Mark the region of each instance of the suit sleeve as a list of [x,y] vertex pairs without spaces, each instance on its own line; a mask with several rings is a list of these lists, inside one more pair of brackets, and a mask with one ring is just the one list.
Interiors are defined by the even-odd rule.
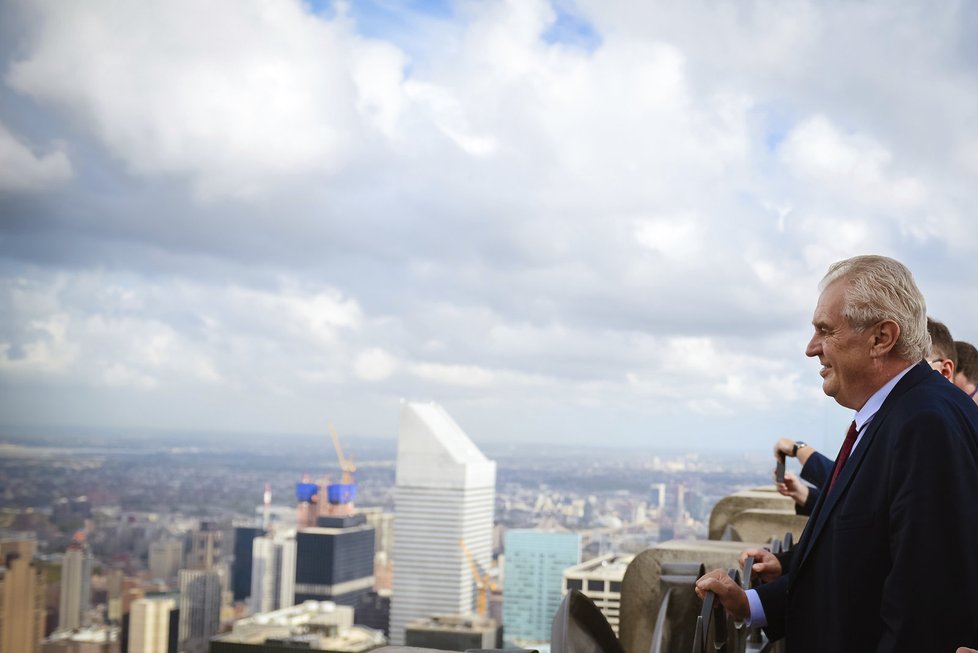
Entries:
[[820,496],[821,490],[819,487],[810,487],[806,500],[804,505],[795,504],[795,514],[803,516],[810,516],[814,509],[815,504]]
[[820,488],[826,483],[831,473],[834,466],[834,460],[828,458],[816,450],[809,457],[802,469],[800,474],[801,478]]
[[786,574],[769,583],[763,584],[755,588],[764,610],[767,625],[764,630],[770,640],[775,641],[784,638],[786,624],[787,590],[790,577]]
[[880,609],[883,629],[878,650],[882,652],[913,651],[953,651],[964,642],[973,641],[978,633],[978,554],[978,443],[975,436],[975,420],[959,415],[934,412],[915,415],[899,431],[893,447],[887,492],[889,496],[888,532],[891,566],[884,583]]

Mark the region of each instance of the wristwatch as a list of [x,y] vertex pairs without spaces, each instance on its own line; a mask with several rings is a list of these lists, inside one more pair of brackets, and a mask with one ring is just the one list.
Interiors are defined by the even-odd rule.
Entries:
[[796,441],[793,447],[791,456],[796,457],[799,450],[810,445],[803,441]]

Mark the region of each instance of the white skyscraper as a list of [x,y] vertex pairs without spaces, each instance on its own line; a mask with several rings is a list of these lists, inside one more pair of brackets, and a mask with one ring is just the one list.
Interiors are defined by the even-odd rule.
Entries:
[[396,476],[393,546],[393,589],[390,626],[391,644],[404,644],[405,627],[409,622],[436,614],[467,614],[472,613],[475,583],[460,544],[463,540],[478,564],[487,570],[491,560],[495,478],[495,463],[484,456],[441,406],[433,403],[404,403],[401,410]]
[[174,600],[167,598],[148,599],[144,598],[133,601],[130,607],[130,620],[128,649],[129,653],[167,653],[169,641],[169,626],[171,610],[175,609]]
[[82,538],[79,538],[69,546],[62,563],[61,578],[61,589],[59,613],[59,630],[72,630],[88,625],[88,613],[90,606],[92,563],[92,558]]
[[294,606],[296,542],[294,535],[290,537],[269,536],[254,537],[252,559],[252,583],[249,604],[250,611],[255,614],[269,612]]

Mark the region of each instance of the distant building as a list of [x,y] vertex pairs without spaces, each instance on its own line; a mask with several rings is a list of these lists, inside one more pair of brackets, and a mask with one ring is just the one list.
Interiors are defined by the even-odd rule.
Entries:
[[591,560],[565,570],[563,574],[564,582],[564,592],[574,589],[580,590],[591,599],[602,612],[617,636],[620,614],[621,592],[621,582],[627,567],[635,555],[623,555],[609,554]]
[[368,524],[375,529],[375,560],[380,564],[389,564],[393,535],[393,513],[386,512],[380,507],[358,507],[357,512],[365,516]]
[[190,569],[207,570],[212,569],[216,566],[222,555],[224,542],[224,533],[216,522],[203,521],[198,529],[191,531],[190,549],[185,567]]
[[341,605],[355,606],[361,597],[374,589],[374,528],[367,524],[365,516],[361,515],[318,517],[317,526],[296,532],[295,585],[295,605],[307,600],[331,601]]
[[88,612],[90,608],[91,590],[92,558],[84,542],[84,537],[79,534],[67,550],[63,559],[61,573],[61,588],[58,629],[70,631],[88,625]]
[[272,612],[259,614],[235,622],[230,633],[221,635],[211,640],[210,653],[294,653],[298,650],[311,651],[331,651],[337,653],[362,653],[384,645],[386,641],[380,632],[353,625],[353,608],[329,602],[309,601],[299,605]]
[[360,597],[354,609],[354,623],[382,632],[385,638],[389,638],[390,622],[390,591],[382,592],[372,591]]
[[252,563],[252,570],[250,574],[252,584],[249,594],[249,606],[252,613],[266,613],[295,605],[295,571],[296,541],[294,537],[259,536],[252,541],[252,552],[250,556]]
[[651,486],[653,491],[652,496],[653,501],[657,509],[662,512],[666,505],[666,487],[665,483],[656,483]]
[[41,646],[40,653],[119,653],[119,637],[120,633],[118,627],[93,626],[69,631],[65,630],[60,630],[52,634]]
[[256,527],[239,527],[234,528],[233,554],[234,558],[231,568],[231,585],[232,597],[234,601],[246,601],[251,595],[252,587],[253,543],[256,538],[264,535],[264,530]]
[[407,625],[405,636],[405,646],[453,651],[465,651],[471,649],[502,649],[502,628],[495,620],[474,615],[463,616],[457,615],[435,615],[429,618],[415,621]]
[[437,614],[467,614],[472,612],[475,583],[459,543],[463,540],[479,565],[488,570],[491,560],[496,463],[487,459],[442,407],[436,404],[404,402],[401,409],[396,470],[394,533],[392,553],[394,572],[391,611],[391,643],[403,645],[407,624]]
[[170,619],[171,612],[176,608],[175,602],[168,598],[141,598],[131,603],[128,633],[128,653],[166,653],[170,650],[169,641]]
[[149,559],[149,570],[152,578],[159,579],[169,583],[175,579],[183,565],[183,542],[179,540],[161,540],[150,544],[148,553]]
[[186,570],[180,570],[179,637],[180,650],[186,653],[207,653],[209,638],[218,632],[221,619],[221,579],[218,572],[210,570]]
[[0,544],[0,617],[0,653],[13,652],[38,653],[44,634],[45,609],[44,605],[45,583],[43,571],[33,559],[35,541],[27,539],[1,539]]
[[560,605],[563,593],[563,573],[565,569],[579,565],[581,557],[581,537],[578,533],[520,529],[507,531],[505,542],[505,577],[503,611],[503,622],[507,641],[541,642],[550,640],[552,620]]

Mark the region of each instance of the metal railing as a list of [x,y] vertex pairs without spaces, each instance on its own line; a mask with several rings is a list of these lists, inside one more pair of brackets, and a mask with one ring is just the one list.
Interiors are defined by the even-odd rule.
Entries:
[[[723,606],[711,590],[704,597],[700,614],[696,618],[692,649],[693,653],[780,653],[784,650],[782,642],[772,642],[767,639],[760,628],[750,628],[741,623],[729,620]],[[755,561],[753,557],[747,557],[742,569],[730,568],[727,575],[745,590],[757,585],[756,581],[752,580],[752,568]],[[774,554],[789,550],[793,545],[793,534],[788,532],[782,540],[773,539],[769,548]],[[652,653],[659,653],[653,646]]]

